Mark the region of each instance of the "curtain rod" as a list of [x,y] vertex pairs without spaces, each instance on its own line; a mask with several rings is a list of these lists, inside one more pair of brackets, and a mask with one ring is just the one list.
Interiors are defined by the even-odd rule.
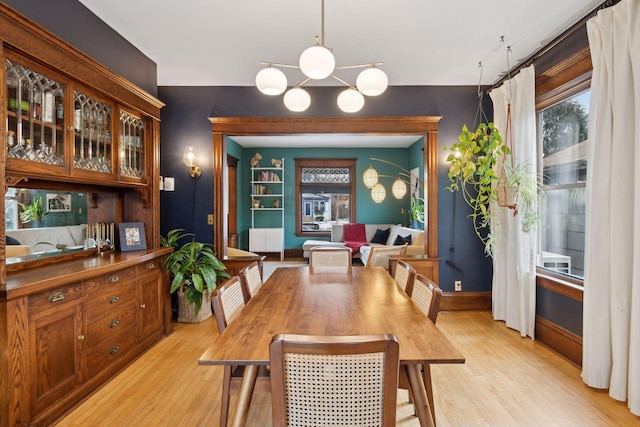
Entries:
[[601,4],[546,45],[520,64],[515,67],[494,83],[489,90],[495,89],[507,80],[511,73],[511,77],[516,74],[522,69],[528,66],[548,52],[583,26],[590,19],[596,15],[599,11],[612,6],[620,2],[620,0],[606,0]]

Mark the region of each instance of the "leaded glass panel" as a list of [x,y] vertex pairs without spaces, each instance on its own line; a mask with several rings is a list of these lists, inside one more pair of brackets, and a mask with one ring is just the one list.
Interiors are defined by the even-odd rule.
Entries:
[[78,169],[104,173],[112,173],[112,140],[111,136],[112,122],[112,107],[106,104],[78,91],[74,91],[74,132],[75,136],[74,167]]
[[142,178],[144,175],[144,137],[145,125],[143,120],[123,111],[120,114],[120,174],[127,177]]

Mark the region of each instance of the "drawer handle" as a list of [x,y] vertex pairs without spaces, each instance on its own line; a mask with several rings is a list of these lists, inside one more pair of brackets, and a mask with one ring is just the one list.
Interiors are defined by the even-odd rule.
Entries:
[[117,275],[112,275],[114,276],[110,276],[108,280],[110,284],[111,283],[114,283],[118,281],[119,281],[119,276]]
[[113,329],[114,328],[118,326],[119,326],[120,322],[119,319],[114,319],[116,320],[111,321],[109,325],[109,327]]
[[148,270],[152,270],[156,268],[155,263],[151,262],[146,265],[146,267]]
[[58,293],[60,294],[50,295],[49,298],[48,298],[51,303],[59,301],[64,299],[64,293]]
[[140,308],[143,309],[147,308],[146,307],[146,304],[140,304]]
[[119,345],[116,345],[110,349],[109,353],[112,355],[116,354],[119,351],[120,347]]
[[78,336],[78,340],[81,341],[85,340],[85,336],[86,335],[82,334]]
[[109,303],[112,304],[117,303],[119,300],[119,295],[116,295],[114,296],[109,299]]

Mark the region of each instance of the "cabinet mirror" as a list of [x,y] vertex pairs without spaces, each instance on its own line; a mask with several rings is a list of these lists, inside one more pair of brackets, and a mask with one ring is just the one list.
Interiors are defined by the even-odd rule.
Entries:
[[5,196],[5,219],[6,253],[7,265],[49,257],[95,249],[95,224],[102,224],[101,239],[113,241],[114,234],[112,224],[116,222],[117,198],[116,193],[71,191],[56,189],[9,188]]

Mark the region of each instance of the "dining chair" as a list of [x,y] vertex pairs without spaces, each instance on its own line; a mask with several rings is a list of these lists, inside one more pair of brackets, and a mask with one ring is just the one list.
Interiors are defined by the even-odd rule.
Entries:
[[[222,284],[212,295],[212,303],[219,332],[222,333],[231,322],[237,317],[241,310],[246,304],[241,281],[239,276],[234,276]],[[224,365],[223,386],[220,413],[220,426],[226,427],[229,414],[230,395],[238,393],[242,379],[243,367],[239,366]],[[255,391],[267,390],[270,388],[265,386],[259,387],[259,384],[269,380],[267,370],[261,368],[258,373],[258,377],[256,383]]]
[[409,264],[403,260],[398,260],[396,266],[394,277],[395,281],[402,290],[406,292],[406,289],[409,284],[413,284],[416,274],[416,270]]
[[389,270],[389,257],[393,255],[405,255],[407,249],[408,243],[403,245],[391,246],[387,245],[383,246],[372,246],[370,250],[369,256],[366,263],[365,267],[374,266],[381,266]]
[[270,346],[270,355],[273,426],[326,426],[331,425],[396,426],[396,402],[399,365],[399,344],[392,334],[349,336],[314,336],[285,334],[273,336]]
[[[408,285],[406,292],[416,304],[434,324],[436,323],[442,294],[442,289],[430,279],[421,274],[416,274],[414,282]],[[431,376],[430,364],[422,365],[423,379],[431,411],[431,415],[435,426],[435,415],[434,400]],[[400,378],[400,388],[405,388],[406,383],[404,378]]]
[[345,247],[314,247],[310,249],[309,260],[310,267],[351,267],[352,263],[352,252],[351,248]]
[[242,290],[244,297],[245,303],[248,303],[251,297],[253,297],[260,289],[263,285],[262,277],[259,265],[257,261],[255,261],[250,264],[246,266],[241,270],[239,274],[242,285]]

